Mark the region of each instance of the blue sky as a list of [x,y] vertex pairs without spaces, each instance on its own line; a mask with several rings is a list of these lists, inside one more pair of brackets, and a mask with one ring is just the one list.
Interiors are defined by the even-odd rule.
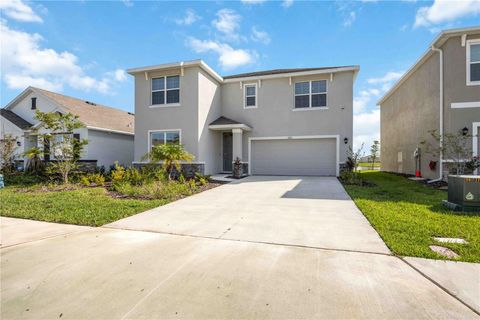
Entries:
[[333,1],[329,2],[281,1],[264,1],[166,2],[126,1],[32,2],[17,0],[2,0],[0,4],[1,16],[1,103],[2,107],[29,85],[36,86],[127,110],[133,111],[133,80],[124,72],[127,68],[201,58],[222,75],[276,68],[312,67],[360,64],[361,70],[355,85],[354,116],[354,140],[356,147],[363,142],[369,146],[373,139],[378,139],[379,111],[374,102],[417,60],[441,29],[480,25],[480,0],[452,1]]

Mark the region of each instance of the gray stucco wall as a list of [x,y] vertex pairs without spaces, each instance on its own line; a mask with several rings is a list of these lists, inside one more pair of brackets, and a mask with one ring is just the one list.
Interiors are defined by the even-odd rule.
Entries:
[[[243,147],[243,161],[248,161],[248,137],[255,137],[295,136],[316,135],[340,135],[340,162],[344,162],[346,157],[346,151],[352,142],[353,122],[353,72],[335,73],[332,83],[328,75],[321,75],[293,78],[290,86],[288,78],[261,80],[261,86],[258,86],[258,97],[257,108],[249,109],[243,109],[243,91],[240,87],[239,82],[224,84],[222,88],[222,112],[224,116],[246,124],[253,128],[251,132],[244,132]],[[294,83],[307,80],[320,80],[327,79],[327,109],[298,110],[294,112]],[[349,140],[348,144],[344,144],[343,140],[346,136]]]
[[219,83],[211,77],[204,71],[201,68],[198,73],[198,83],[199,87],[198,94],[198,148],[197,161],[205,162],[205,174],[212,174],[221,171],[221,136],[220,132],[211,130],[208,127],[209,124],[221,116],[221,88]]
[[186,150],[194,155],[198,160],[198,106],[199,68],[193,67],[184,69],[184,76],[180,77],[180,106],[168,107],[157,107],[151,108],[151,77],[170,75],[180,75],[180,68],[173,69],[156,73],[150,72],[147,80],[143,73],[135,75],[135,142],[134,161],[141,161],[141,158],[148,152],[149,130],[160,130],[181,129],[181,143],[185,145]]
[[[429,138],[428,130],[439,130],[440,113],[439,108],[439,53],[434,53],[387,99],[381,104],[381,170],[386,171],[415,174],[415,160],[413,156],[414,151],[421,141]],[[451,38],[443,44],[444,60],[444,133],[456,132],[466,126],[472,133],[472,122],[480,122],[480,108],[451,109],[451,102],[467,102],[480,101],[480,86],[466,86],[466,47],[461,46],[460,36]],[[438,164],[436,170],[431,170],[428,166],[430,160],[439,162],[437,158],[423,152],[421,170],[424,177],[432,179],[438,178]],[[403,158],[402,162],[398,161],[400,151]],[[469,35],[468,39],[480,37]]]

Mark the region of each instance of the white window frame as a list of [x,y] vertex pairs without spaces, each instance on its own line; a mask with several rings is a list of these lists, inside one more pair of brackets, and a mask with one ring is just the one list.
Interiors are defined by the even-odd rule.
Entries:
[[[151,137],[153,133],[163,133],[174,132],[178,132],[179,134],[179,144],[182,144],[182,133],[181,129],[164,129],[160,130],[148,130],[148,152],[150,152],[152,148],[152,144]],[[166,141],[164,138],[164,143],[165,145]]]
[[[150,108],[167,107],[176,107],[181,105],[180,101],[181,85],[181,75],[179,74],[171,74],[173,75],[158,76],[152,77],[150,80]],[[179,90],[179,102],[177,103],[167,103],[167,91],[171,91],[172,90]],[[173,88],[167,89],[167,77],[175,77],[178,76],[179,78],[179,87],[177,88]],[[160,92],[163,91],[164,93],[164,103],[162,104],[153,104],[153,93],[156,92]],[[155,79],[159,79],[161,78],[165,79],[164,80],[164,89],[162,90],[153,90],[153,80]]]
[[[470,57],[471,59],[470,53],[471,45],[480,45],[480,39],[470,39],[472,40],[467,40],[466,45],[466,85],[469,86],[476,86],[480,85],[480,80],[474,81],[470,81],[470,67],[472,63],[471,64]],[[473,62],[476,64],[480,64],[480,62]]]
[[[243,85],[244,92],[243,95],[243,101],[244,99],[243,105],[244,109],[253,109],[258,107],[258,88],[257,83],[249,83]],[[255,97],[255,105],[253,106],[247,106],[247,91],[247,87],[255,87],[255,94],[254,96],[250,95],[248,97]]]
[[[323,110],[328,109],[328,83],[327,79],[317,79],[313,80],[309,80],[299,81],[294,82],[293,91],[294,95],[293,100],[293,111],[297,111],[318,110]],[[317,81],[325,81],[325,92],[315,93],[313,94],[325,94],[326,96],[326,106],[312,107],[312,82],[316,82]],[[296,96],[305,96],[308,95],[309,97],[309,107],[305,108],[296,108],[295,104],[295,100]],[[309,85],[309,93],[307,94],[296,94],[295,91],[295,87],[297,83],[303,83],[308,81]]]

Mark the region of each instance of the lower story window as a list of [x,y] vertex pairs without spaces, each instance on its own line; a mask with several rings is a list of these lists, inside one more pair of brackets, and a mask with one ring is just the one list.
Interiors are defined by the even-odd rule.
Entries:
[[179,144],[180,142],[180,131],[158,131],[154,132],[150,132],[150,144],[151,148],[158,145],[165,144]]

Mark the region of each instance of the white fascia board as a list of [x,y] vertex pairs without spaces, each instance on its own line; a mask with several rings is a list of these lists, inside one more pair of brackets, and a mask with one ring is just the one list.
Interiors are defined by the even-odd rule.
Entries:
[[234,78],[228,79],[224,79],[223,83],[228,83],[248,81],[270,79],[284,78],[295,77],[322,74],[339,73],[337,72],[354,71],[354,80],[356,77],[356,75],[361,68],[358,66],[352,66],[354,67],[333,68],[320,70],[316,70],[296,72],[291,72],[275,74],[259,76],[253,76]]
[[443,45],[443,41],[441,44],[440,40],[449,38],[455,36],[460,36],[464,33],[474,32],[472,33],[480,32],[480,27],[476,26],[477,27],[461,28],[442,31],[439,35],[437,35],[434,39],[429,46],[427,51],[418,59],[392,87],[388,92],[387,92],[378,100],[377,105],[381,105],[387,99],[419,68],[433,53],[431,48],[436,46],[438,44]]
[[137,73],[155,71],[159,71],[165,69],[178,68],[185,67],[198,66],[205,70],[209,74],[215,79],[221,83],[223,82],[223,78],[202,60],[198,59],[199,60],[195,60],[170,63],[150,66],[135,68],[127,69],[127,73],[133,75]]
[[224,124],[222,125],[209,125],[209,129],[214,130],[224,130],[241,129],[246,131],[250,131],[252,128],[247,125],[243,124]]
[[87,129],[92,130],[106,132],[121,134],[129,135],[133,136],[134,134],[135,133],[124,131],[118,130],[114,130],[105,128],[89,126],[86,126]]

